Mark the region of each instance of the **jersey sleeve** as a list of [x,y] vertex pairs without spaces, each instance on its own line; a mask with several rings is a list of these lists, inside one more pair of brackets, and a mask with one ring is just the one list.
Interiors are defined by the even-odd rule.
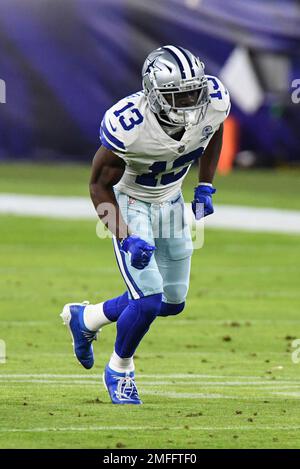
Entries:
[[210,98],[210,102],[213,109],[219,113],[220,123],[224,121],[228,115],[230,111],[231,105],[230,100],[230,96],[228,91],[224,85],[217,77],[213,76],[207,75],[208,85],[208,90]]
[[121,127],[119,121],[114,114],[113,108],[110,108],[105,114],[101,122],[100,129],[100,138],[101,144],[119,156],[124,159],[127,152],[125,137]]

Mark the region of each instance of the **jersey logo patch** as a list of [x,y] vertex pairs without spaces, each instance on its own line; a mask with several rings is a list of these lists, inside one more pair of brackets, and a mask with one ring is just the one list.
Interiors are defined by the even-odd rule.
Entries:
[[209,126],[204,127],[202,131],[202,133],[203,137],[200,139],[200,143],[201,143],[208,139],[210,135],[214,134],[213,133],[213,129],[211,125],[207,125]]
[[208,125],[204,127],[202,131],[202,135],[206,137],[207,137],[213,133],[213,129],[211,125]]

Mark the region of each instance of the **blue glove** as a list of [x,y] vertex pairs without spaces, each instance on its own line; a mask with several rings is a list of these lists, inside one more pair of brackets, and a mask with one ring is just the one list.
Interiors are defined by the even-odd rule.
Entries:
[[216,189],[210,186],[202,185],[204,184],[200,184],[195,188],[194,195],[194,199],[192,202],[192,209],[195,216],[196,220],[199,220],[204,217],[213,213],[214,211],[212,200],[212,196],[216,191]]
[[130,235],[121,242],[121,248],[125,253],[131,252],[131,265],[136,268],[140,270],[144,269],[149,263],[151,259],[153,252],[156,248],[137,236],[135,235]]

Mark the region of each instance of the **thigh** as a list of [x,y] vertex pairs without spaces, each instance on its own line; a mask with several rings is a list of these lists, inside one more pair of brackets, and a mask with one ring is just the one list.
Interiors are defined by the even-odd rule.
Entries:
[[[163,292],[163,283],[161,275],[157,265],[155,256],[153,255],[148,266],[141,270],[137,269],[130,264],[130,254],[121,250],[119,242],[113,236],[113,244],[118,266],[131,296],[134,299]],[[149,204],[133,199],[122,193],[115,192],[117,199],[123,218],[129,226],[132,232],[146,241],[151,244],[155,244],[151,227]]]
[[157,256],[157,265],[163,280],[163,301],[167,303],[175,304],[179,304],[184,302],[188,293],[190,276],[191,257],[187,257],[183,259],[175,259],[162,258],[161,256]]
[[157,251],[156,252],[156,261],[163,280],[163,285],[164,301],[168,303],[178,304],[184,302],[188,292],[190,275],[191,258],[193,250],[190,232],[187,222],[185,218],[184,203],[182,197],[174,204],[167,204],[162,209],[161,218],[163,225],[170,224],[170,229],[164,229],[160,231],[165,234],[161,236],[156,240]]

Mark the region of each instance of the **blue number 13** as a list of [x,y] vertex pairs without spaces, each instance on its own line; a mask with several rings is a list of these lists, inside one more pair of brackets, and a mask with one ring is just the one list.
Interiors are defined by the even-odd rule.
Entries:
[[[131,102],[128,102],[127,105],[122,108],[113,112],[116,117],[119,117],[119,121],[125,131],[129,131],[130,130],[137,125],[141,124],[142,123],[144,119],[142,115],[138,109],[136,108],[130,109],[135,104]],[[129,116],[124,117],[122,114],[129,108],[132,115],[133,116]]]

